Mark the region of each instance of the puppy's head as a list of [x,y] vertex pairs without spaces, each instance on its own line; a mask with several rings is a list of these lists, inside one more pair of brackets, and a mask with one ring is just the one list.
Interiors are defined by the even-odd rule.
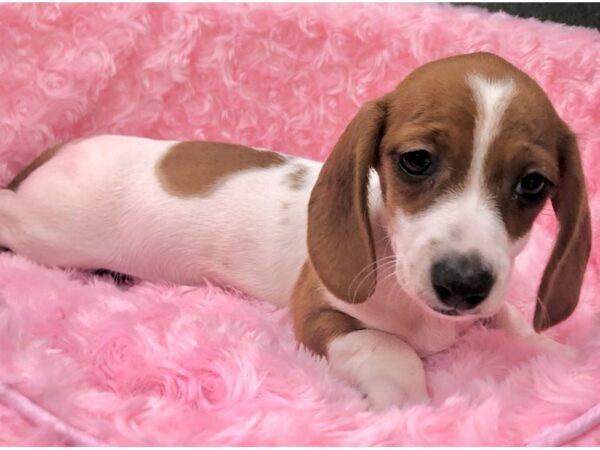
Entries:
[[536,330],[546,329],[568,317],[575,308],[590,249],[591,234],[589,213],[581,164],[575,138],[558,116],[544,93],[531,78],[504,60],[491,54],[479,53],[443,59],[423,66],[412,73],[392,92],[380,99],[366,104],[347,127],[324,166],[312,193],[309,208],[308,245],[311,261],[325,287],[338,297],[350,302],[363,302],[375,291],[377,264],[368,208],[368,182],[371,169],[378,171],[387,220],[389,238],[395,254],[396,275],[401,286],[408,295],[440,314],[451,316],[490,316],[497,312],[503,300],[513,260],[525,244],[531,227],[547,198],[551,198],[560,226],[560,232],[540,285],[534,323]]

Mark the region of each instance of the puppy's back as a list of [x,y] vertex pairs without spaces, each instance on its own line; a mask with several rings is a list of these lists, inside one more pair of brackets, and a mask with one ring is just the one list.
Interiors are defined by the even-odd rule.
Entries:
[[[16,225],[0,232],[0,244],[45,264],[67,267],[104,268],[152,280],[160,280],[186,284],[199,284],[206,278],[235,287],[257,297],[281,304],[288,301],[294,281],[306,256],[305,241],[306,212],[309,194],[320,168],[320,163],[242,147],[216,143],[183,143],[132,137],[105,135],[77,140],[54,149],[49,156],[38,159],[11,184],[15,208],[9,213]],[[0,213],[4,207],[0,196]]]

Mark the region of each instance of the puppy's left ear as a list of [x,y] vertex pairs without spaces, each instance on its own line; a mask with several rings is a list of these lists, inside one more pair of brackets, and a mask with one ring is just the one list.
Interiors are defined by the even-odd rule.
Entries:
[[534,318],[534,327],[536,331],[542,331],[568,318],[577,306],[582,283],[591,247],[591,222],[581,161],[575,137],[566,126],[559,144],[559,157],[560,179],[558,188],[551,200],[560,228],[554,248],[544,273],[538,292],[538,298]]
[[375,290],[377,279],[376,258],[368,207],[369,171],[376,167],[379,155],[379,147],[384,128],[387,107],[384,99],[366,103],[350,123],[338,141],[329,157],[323,166],[310,198],[308,214],[307,240],[309,256],[317,274],[326,288],[338,298],[351,303],[359,303],[365,301]]

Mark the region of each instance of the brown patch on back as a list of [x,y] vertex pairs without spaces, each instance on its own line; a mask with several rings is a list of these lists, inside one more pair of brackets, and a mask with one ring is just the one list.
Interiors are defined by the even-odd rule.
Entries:
[[62,147],[60,145],[48,149],[41,154],[31,163],[15,177],[11,183],[7,187],[9,190],[16,191],[19,186],[29,175],[56,155],[57,151]]
[[323,287],[311,263],[307,261],[303,267],[293,292],[291,306],[296,338],[308,348],[319,355],[326,356],[328,344],[335,338],[363,328],[357,319],[335,309],[325,301]]
[[307,166],[297,165],[293,171],[288,174],[286,178],[287,184],[291,190],[297,191],[303,188],[306,176],[308,172]]
[[285,163],[287,158],[275,152],[257,150],[247,147],[232,144],[211,142],[183,142],[173,146],[158,164],[156,168],[160,182],[165,190],[174,195],[184,197],[195,195],[206,195],[224,178],[234,173],[246,170],[260,168],[267,168]]

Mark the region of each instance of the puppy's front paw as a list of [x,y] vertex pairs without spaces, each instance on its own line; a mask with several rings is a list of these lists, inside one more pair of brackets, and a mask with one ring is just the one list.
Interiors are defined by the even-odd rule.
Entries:
[[503,330],[512,335],[524,339],[535,348],[545,353],[558,354],[573,358],[578,355],[575,348],[559,343],[544,335],[536,333],[533,328],[524,318],[514,305],[509,304],[505,304],[494,318],[492,322],[495,327]]
[[352,332],[333,340],[330,344],[328,350],[328,357],[333,371],[339,376],[360,390],[367,398],[372,408],[381,410],[391,406],[402,406],[407,404],[424,403],[429,400],[426,387],[424,370],[422,362],[413,349],[407,344],[393,335],[376,330],[370,330],[366,329]]
[[382,382],[378,383],[375,381],[373,385],[366,389],[365,396],[372,410],[383,410],[394,406],[401,407],[407,405],[424,404],[428,403],[430,399],[424,385],[406,386],[396,383]]
[[542,352],[552,354],[557,354],[571,358],[575,358],[578,353],[575,348],[565,344],[560,343],[546,336],[542,335],[537,335],[529,337],[530,342],[537,348],[539,348]]

